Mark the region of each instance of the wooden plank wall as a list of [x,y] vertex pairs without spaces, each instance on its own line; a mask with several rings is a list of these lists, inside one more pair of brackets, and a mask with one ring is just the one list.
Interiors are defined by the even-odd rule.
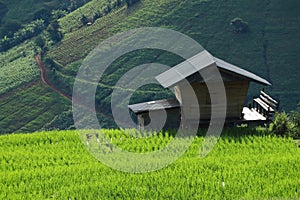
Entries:
[[[180,108],[174,108],[172,109],[167,109],[164,111],[163,110],[151,111],[151,117],[155,118],[154,123],[150,124],[152,125],[151,127],[147,127],[151,121],[150,117],[149,112],[138,114],[138,118],[139,128],[141,131],[146,131],[161,130],[161,127],[157,127],[155,123],[155,120],[159,120],[160,122],[164,122],[164,119],[165,121],[163,129],[165,130],[178,129],[181,121]],[[164,115],[161,113],[166,111],[167,116],[166,120],[162,117]]]
[[[183,113],[183,116],[187,121],[192,120],[198,116],[199,116],[199,108],[200,110],[200,119],[206,120],[211,118],[211,101],[209,92],[205,83],[195,83],[192,85],[194,89],[198,99],[199,106],[192,103],[192,99],[194,96],[188,89],[187,91],[187,86],[183,84],[181,86],[180,84],[175,87],[175,94],[178,99],[181,103],[182,106],[185,106],[185,111],[188,113]],[[224,82],[227,98],[227,109],[226,118],[240,118],[245,101],[247,95],[250,82],[248,80]],[[219,106],[218,103],[215,107],[218,111],[218,106],[221,111],[221,105],[224,102],[218,102],[221,104]],[[218,98],[218,94],[213,94],[216,100],[223,98]]]

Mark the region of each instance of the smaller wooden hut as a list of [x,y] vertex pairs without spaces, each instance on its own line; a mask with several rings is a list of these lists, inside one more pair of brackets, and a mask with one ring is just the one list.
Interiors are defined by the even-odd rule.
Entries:
[[[180,111],[180,103],[175,99],[165,99],[163,100],[159,100],[155,101],[147,102],[131,105],[129,107],[131,111],[137,115],[137,119],[138,125],[140,130],[149,129],[153,130],[168,129],[178,129],[179,127],[180,122],[181,118]],[[152,119],[153,117],[157,121],[166,121],[166,123],[162,126],[164,127],[159,127],[160,123],[153,123],[151,127],[147,126],[150,124],[151,120],[150,119],[150,115]],[[163,118],[166,117],[166,119]]]
[[[221,80],[225,88],[227,104],[226,122],[232,122],[240,120],[243,118],[243,109],[247,95],[250,82],[255,82],[264,85],[271,85],[268,81],[248,71],[244,70],[225,61],[212,56],[208,51],[203,51],[186,61],[155,77],[164,88],[174,88],[176,99],[170,100],[162,100],[142,103],[128,106],[130,110],[137,115],[140,129],[142,130],[151,122],[149,115],[152,117],[159,117],[161,112],[167,112],[167,118],[164,129],[172,129],[178,127],[181,121],[185,122],[184,126],[200,126],[194,123],[206,124],[210,122],[212,105],[211,100],[212,95],[217,99],[219,94],[210,94],[209,90],[206,83],[208,80],[212,84],[219,84],[220,80],[216,76],[217,74],[221,75]],[[198,101],[196,106],[192,100],[195,93]],[[219,73],[215,73],[214,69],[218,69]],[[193,92],[187,88],[192,86]],[[205,80],[200,74],[205,74]],[[223,102],[217,102],[221,106]],[[218,99],[222,99],[220,95]],[[218,105],[214,105],[214,107],[218,107]],[[155,127],[151,127],[151,129],[155,129]]]

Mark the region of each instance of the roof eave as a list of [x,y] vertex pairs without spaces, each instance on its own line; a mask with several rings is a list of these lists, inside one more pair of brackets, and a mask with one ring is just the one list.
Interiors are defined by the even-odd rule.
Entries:
[[254,82],[265,85],[269,86],[273,85],[271,83],[264,79],[253,73],[236,66],[218,58],[214,57],[215,60],[218,67],[219,68],[226,70],[244,77]]

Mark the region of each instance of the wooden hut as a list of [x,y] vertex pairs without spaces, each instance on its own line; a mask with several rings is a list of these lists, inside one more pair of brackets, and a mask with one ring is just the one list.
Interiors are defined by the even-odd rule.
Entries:
[[[152,130],[169,129],[178,129],[179,127],[180,122],[181,118],[180,109],[180,103],[175,99],[165,99],[163,100],[159,100],[155,101],[147,102],[131,105],[129,107],[131,111],[137,115],[137,119],[138,125],[140,130],[148,129]],[[150,118],[150,114],[152,119],[153,118],[158,122],[162,121],[166,121],[166,122],[163,127],[159,127],[159,123],[153,123],[151,127],[147,126],[151,122]],[[166,119],[163,118],[166,116]]]
[[[164,129],[177,128],[181,121],[184,121],[184,126],[198,126],[199,118],[200,116],[200,124],[206,124],[210,121],[212,105],[211,99],[212,95],[214,99],[222,99],[220,95],[222,93],[211,94],[207,86],[208,81],[210,85],[223,83],[225,88],[227,104],[226,118],[226,122],[232,122],[240,120],[243,118],[243,110],[248,91],[249,85],[251,81],[264,85],[271,85],[268,81],[248,71],[242,69],[227,62],[212,56],[209,52],[203,50],[202,52],[185,61],[156,77],[157,81],[165,88],[174,88],[176,100],[164,100],[141,103],[141,104],[130,105],[129,109],[138,116],[138,121],[139,127],[143,130],[146,125],[150,122],[149,114],[154,112],[158,116],[164,109],[168,117]],[[198,101],[196,106],[194,101],[192,101],[195,94]],[[222,105],[223,102],[215,102],[214,107],[218,108],[218,104]],[[191,93],[190,87],[194,90]],[[205,75],[204,79],[201,75]],[[151,114],[151,117],[156,116]]]

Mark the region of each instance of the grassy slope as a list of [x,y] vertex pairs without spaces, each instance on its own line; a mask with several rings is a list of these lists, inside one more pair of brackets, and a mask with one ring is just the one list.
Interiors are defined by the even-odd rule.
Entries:
[[[0,136],[0,199],[48,199],[52,198],[57,199],[136,199],[296,199],[300,196],[299,185],[300,150],[292,140],[266,136],[241,136],[236,138],[229,136],[223,136],[209,155],[203,159],[198,157],[202,139],[198,137],[184,156],[169,166],[159,171],[143,174],[122,173],[111,169],[94,159],[87,151],[75,132],[64,131],[60,132],[38,133],[27,135],[14,135]],[[126,140],[126,136],[118,131],[106,131],[107,135],[117,142],[122,148],[139,152],[150,149],[154,146],[160,148],[170,139],[157,136],[143,140],[139,139]],[[242,129],[242,133],[252,134]],[[121,134],[124,140],[118,140]],[[221,186],[224,181],[225,187]]]
[[58,94],[54,92],[39,81],[36,81],[18,88],[0,97],[0,103],[1,110],[0,115],[0,134],[6,133],[17,132],[29,132],[35,130],[39,130],[61,112],[70,108],[70,102]]
[[299,15],[300,3],[294,0],[282,1],[277,0],[269,4],[269,9],[266,14],[269,23],[266,26],[266,39],[268,43],[268,59],[270,67],[270,78],[274,84],[273,90],[275,94],[277,94],[282,97],[287,94],[287,98],[282,98],[282,104],[288,108],[290,103],[295,105],[300,98],[300,86],[299,82],[300,72],[299,67],[300,61],[299,57],[300,53],[299,43],[300,39],[299,29],[300,13]]
[[27,41],[11,49],[6,52],[0,53],[0,79],[0,106],[1,110],[0,115],[0,134],[15,132],[30,132],[38,130],[53,119],[57,115],[69,108],[71,103],[67,100],[63,98],[41,83],[39,80],[40,73],[34,59],[35,47],[31,41]]
[[[149,26],[163,26],[168,27],[186,34],[195,39],[212,53],[216,56],[227,60],[235,64],[251,71],[267,79],[273,83],[272,87],[267,90],[277,98],[280,98],[284,109],[289,110],[295,107],[300,98],[299,85],[297,83],[300,71],[298,70],[299,60],[297,57],[299,50],[299,25],[300,16],[296,11],[300,4],[298,1],[289,0],[288,2],[263,0],[245,1],[230,0],[222,1],[175,1],[167,0],[155,1],[145,0],[139,4],[128,10],[124,9],[118,12],[98,21],[92,27],[85,27],[79,30],[66,34],[64,41],[54,49],[50,51],[49,55],[62,64],[66,65],[70,63],[84,58],[88,52],[106,38],[116,33],[136,27]],[[229,24],[231,19],[239,16],[249,23],[250,29],[250,33],[243,35],[237,35],[232,33],[232,28]],[[253,85],[250,90],[249,99],[258,93],[259,85]],[[68,30],[68,27],[64,21],[68,18],[61,20],[62,30]],[[83,8],[80,12],[84,12]]]
[[85,4],[85,5],[78,9],[74,11],[65,17],[61,20],[60,21],[62,27],[65,29],[61,30],[65,33],[72,32],[72,30],[76,30],[78,26],[81,26],[81,23],[79,19],[82,17],[82,14],[89,18],[93,18],[94,14],[98,11],[105,5],[107,1],[99,0],[94,0],[92,1]]

